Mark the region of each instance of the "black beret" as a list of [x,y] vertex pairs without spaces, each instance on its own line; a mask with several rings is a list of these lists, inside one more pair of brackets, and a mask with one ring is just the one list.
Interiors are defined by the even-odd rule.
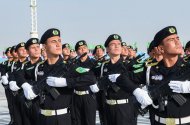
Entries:
[[39,39],[37,38],[31,38],[26,42],[25,47],[25,49],[28,49],[30,45],[35,44],[40,44],[39,41]]
[[151,41],[151,42],[147,50],[147,53],[149,53],[153,50],[155,46],[154,45],[154,41]]
[[121,46],[127,46],[126,42],[123,42],[122,41]]
[[55,28],[50,28],[52,29],[48,29],[42,36],[40,42],[42,44],[44,44],[48,38],[55,36],[60,36],[60,31],[59,30]]
[[25,43],[23,42],[20,43],[16,46],[15,51],[16,51],[21,47],[25,47]]
[[67,43],[66,43],[62,45],[62,49],[67,48],[71,49],[70,48],[70,45]]
[[130,45],[128,45],[127,47],[128,49],[132,49],[134,48]]
[[82,40],[81,40],[77,42],[75,46],[75,51],[77,51],[80,46],[86,45],[87,47],[87,45],[86,41]]
[[11,47],[9,47],[5,50],[5,54],[7,54],[11,49]]
[[16,45],[12,46],[10,51],[11,53],[16,49]]
[[105,47],[108,47],[108,44],[113,40],[119,40],[121,43],[122,41],[121,37],[117,34],[113,34],[111,35],[107,38],[107,39],[104,44]]
[[185,50],[190,47],[190,41],[188,41],[185,46]]
[[163,39],[171,35],[176,34],[177,34],[177,30],[175,26],[170,26],[163,28],[163,29],[156,33],[155,37],[154,38],[154,43],[155,47],[159,45],[162,41]]
[[104,47],[101,45],[96,45],[93,51],[93,54],[95,54],[97,49],[101,48],[104,52]]

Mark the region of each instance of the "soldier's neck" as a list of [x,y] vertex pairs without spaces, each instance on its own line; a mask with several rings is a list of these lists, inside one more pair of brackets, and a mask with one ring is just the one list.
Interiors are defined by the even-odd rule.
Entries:
[[163,60],[165,67],[171,67],[175,65],[178,59],[178,55],[176,56],[163,57]]
[[111,56],[110,59],[112,64],[114,64],[120,59],[120,55],[116,55],[118,56]]
[[65,60],[65,61],[69,59],[69,56],[63,56],[63,60]]
[[41,57],[35,58],[30,57],[30,60],[31,64],[35,64],[39,59]]
[[88,55],[85,56],[80,59],[82,61],[80,62],[85,62],[88,57]]
[[59,58],[59,56],[50,56],[52,57],[47,57],[48,64],[51,65],[55,64]]
[[27,59],[25,58],[19,58],[20,63],[21,62],[23,62]]

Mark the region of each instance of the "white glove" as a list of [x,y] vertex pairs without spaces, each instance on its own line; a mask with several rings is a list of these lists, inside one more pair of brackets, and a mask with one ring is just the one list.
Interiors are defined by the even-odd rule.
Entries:
[[33,92],[32,87],[29,83],[25,82],[26,83],[23,83],[21,87],[23,88],[24,93],[25,97],[29,100],[31,100],[37,97],[37,95]]
[[10,81],[9,84],[9,88],[13,91],[18,91],[20,88],[17,86],[16,81]]
[[50,77],[47,77],[46,81],[49,86],[58,87],[63,87],[67,86],[66,79],[66,78]]
[[121,75],[119,74],[110,74],[112,75],[108,75],[109,80],[112,82],[116,82],[117,78]]
[[190,93],[190,81],[170,81],[169,85],[173,92],[180,93]]
[[152,104],[153,102],[149,95],[148,96],[148,92],[142,89],[138,88],[133,91],[133,95],[136,97],[137,101],[141,104],[141,108],[143,108],[147,107],[147,106]]
[[8,80],[7,76],[2,76],[2,81],[4,85],[8,85]]
[[96,85],[98,84],[94,84],[90,86],[90,88],[93,93],[97,93],[99,90],[98,86]]

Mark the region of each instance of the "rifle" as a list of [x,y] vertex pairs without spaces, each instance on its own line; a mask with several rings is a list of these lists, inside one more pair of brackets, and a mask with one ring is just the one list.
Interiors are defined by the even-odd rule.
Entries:
[[178,105],[179,106],[180,106],[184,105],[187,101],[187,100],[182,94],[178,93],[173,93],[168,84],[171,80],[188,80],[190,72],[190,68],[188,67],[184,67],[183,69],[178,72],[175,73],[169,76],[162,81],[161,82],[159,85],[153,86],[148,86],[148,90],[150,97],[154,100],[158,100],[160,109],[158,110],[162,111],[164,110],[163,107],[163,103],[164,105],[163,100],[164,102],[163,97],[164,97],[168,96],[172,98]]

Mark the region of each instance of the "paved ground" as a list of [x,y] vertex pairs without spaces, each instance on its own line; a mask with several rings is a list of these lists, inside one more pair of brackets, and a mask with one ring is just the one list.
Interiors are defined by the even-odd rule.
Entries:
[[[7,102],[5,97],[4,88],[3,89],[2,85],[0,85],[0,125],[7,125],[5,124],[9,123],[10,119],[7,106]],[[145,117],[140,117],[139,115],[138,119],[138,125],[150,125],[148,118],[148,115],[143,116]],[[97,115],[97,119],[96,121],[97,125],[101,125],[99,123],[98,112]]]

